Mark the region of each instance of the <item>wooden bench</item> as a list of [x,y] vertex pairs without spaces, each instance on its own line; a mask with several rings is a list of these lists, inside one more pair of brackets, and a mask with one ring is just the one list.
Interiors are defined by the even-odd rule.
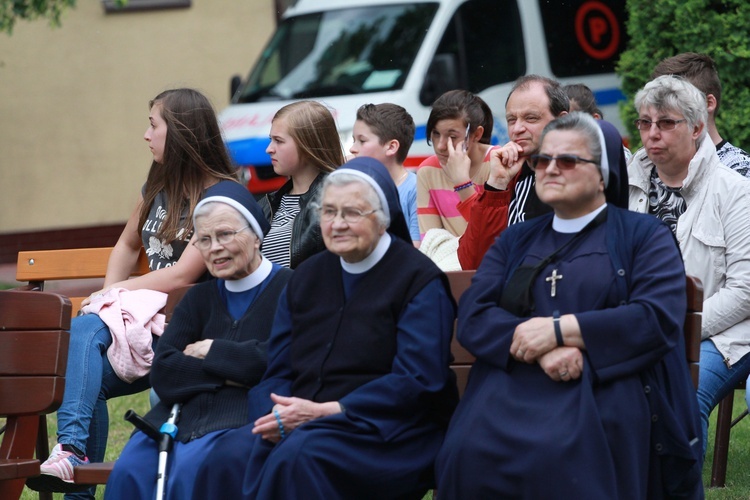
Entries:
[[[450,367],[456,375],[459,393],[459,397],[463,396],[464,390],[468,381],[468,376],[475,357],[458,343],[455,332],[455,326],[451,346],[451,351],[454,359]],[[446,272],[449,281],[452,294],[457,304],[464,291],[469,288],[472,279],[476,271],[474,270],[467,270],[465,271],[454,271]]]
[[[71,283],[75,280],[80,280],[105,277],[109,258],[113,247],[35,251],[23,251],[18,254],[17,262],[16,281],[29,283],[18,290],[33,291],[43,291],[47,282],[62,280]],[[79,466],[74,469],[74,483],[84,485],[105,484],[115,462],[105,462]],[[41,425],[37,446],[37,457],[43,461],[49,456],[48,436],[46,430],[46,419],[42,417],[43,421]],[[186,286],[171,292],[168,296],[164,311],[167,323],[171,318],[175,306],[190,287]],[[142,250],[131,276],[140,276],[149,272],[148,261],[145,251]],[[88,295],[69,297],[72,317],[78,314],[81,303]],[[40,498],[51,498],[50,494],[40,493]],[[88,293],[96,291],[98,287],[87,291]]]
[[46,421],[42,422],[44,414],[56,411],[63,399],[65,373],[67,360],[71,311],[70,301],[62,296],[50,293],[26,293],[14,291],[0,291],[0,415],[7,418],[0,448],[0,499],[18,499],[24,487],[25,479],[39,474],[40,461],[34,457],[39,428],[44,426],[46,437]]
[[[55,250],[35,251],[22,251],[18,253],[16,273],[16,280],[20,282],[28,282],[24,289],[28,290],[43,291],[46,283],[50,281],[65,280],[80,280],[94,278],[105,278],[107,266],[112,247],[96,248]],[[145,251],[141,251],[131,276],[139,276],[149,272],[148,262]],[[73,315],[77,314],[80,308],[80,303],[87,295],[70,297]],[[92,288],[89,293],[97,290]]]

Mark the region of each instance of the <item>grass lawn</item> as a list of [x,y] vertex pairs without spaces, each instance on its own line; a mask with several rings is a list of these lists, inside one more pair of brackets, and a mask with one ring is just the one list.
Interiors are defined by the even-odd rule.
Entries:
[[[750,417],[742,421],[732,430],[730,442],[729,461],[725,488],[706,488],[706,499],[711,500],[746,500],[750,498],[750,442]],[[106,460],[115,460],[132,432],[132,425],[122,419],[125,412],[131,408],[142,415],[148,411],[148,391],[136,395],[113,399],[109,401],[110,422],[110,433]],[[713,457],[713,439],[709,443],[703,474],[704,485],[710,483],[710,469]],[[736,390],[735,403],[735,414],[739,414],[745,407],[744,392]],[[53,415],[48,420],[49,434],[51,439],[50,448],[55,444],[56,419]],[[37,493],[25,488],[21,499],[26,500],[34,500],[38,498]],[[97,499],[103,499],[104,487],[97,487]],[[715,411],[711,421],[710,433],[714,431]],[[63,494],[54,494],[54,500],[62,500]],[[430,493],[424,499],[431,499]]]

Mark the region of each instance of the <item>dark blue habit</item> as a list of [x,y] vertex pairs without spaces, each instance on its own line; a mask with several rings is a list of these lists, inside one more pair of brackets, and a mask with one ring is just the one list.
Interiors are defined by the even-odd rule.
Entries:
[[[419,500],[434,483],[433,464],[457,398],[455,378],[449,367],[454,308],[445,277],[433,263],[410,244],[394,237],[384,257],[371,269],[356,278],[342,271],[339,257],[327,251],[311,257],[297,268],[280,300],[269,345],[269,367],[261,383],[250,391],[250,424],[222,435],[198,474],[194,498],[298,499],[405,498]],[[277,445],[251,433],[254,420],[272,411],[271,393],[322,402],[339,400],[345,411],[308,422],[291,431]]]
[[[489,251],[459,305],[458,341],[477,357],[464,395],[456,411],[435,465],[440,499],[497,498],[635,499],[702,498],[700,430],[696,397],[685,359],[682,326],[686,309],[685,278],[682,260],[669,229],[655,218],[637,214],[608,205],[606,221],[582,237],[582,242],[543,269],[534,281],[535,316],[548,317],[555,311],[576,315],[585,345],[583,375],[577,380],[556,383],[536,364],[517,363],[509,353],[515,327],[528,319],[509,314],[497,305],[503,288],[517,266],[539,262],[571,237],[551,229],[552,214],[507,229]],[[549,277],[554,269],[564,278],[556,282],[556,296],[551,298]]]

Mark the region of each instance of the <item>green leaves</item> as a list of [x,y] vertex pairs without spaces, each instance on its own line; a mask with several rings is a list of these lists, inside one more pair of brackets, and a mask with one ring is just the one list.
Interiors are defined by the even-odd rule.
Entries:
[[[76,0],[0,0],[0,33],[4,32],[11,35],[16,22],[19,20],[24,20],[47,19],[51,27],[59,27],[61,23],[61,18],[63,11],[69,8],[74,8],[76,4]],[[126,5],[128,0],[114,0],[118,6],[122,6]]]
[[59,26],[62,13],[65,9],[74,7],[76,0],[0,0],[0,32],[5,32],[10,35],[17,20],[21,19],[28,20],[34,20],[40,18],[46,18],[52,26]]
[[640,147],[640,135],[631,122],[638,116],[632,102],[636,92],[648,82],[653,69],[662,59],[684,52],[696,52],[709,54],[716,62],[722,84],[722,100],[717,119],[717,126],[721,135],[737,146],[747,150],[750,146],[750,47],[750,3],[744,0],[627,0],[629,42],[618,63],[617,72],[623,79],[623,91],[628,99],[621,104],[621,116],[631,136],[631,150]]

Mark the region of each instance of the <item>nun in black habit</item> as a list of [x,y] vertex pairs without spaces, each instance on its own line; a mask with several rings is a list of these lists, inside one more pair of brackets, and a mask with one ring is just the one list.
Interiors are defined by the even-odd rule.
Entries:
[[616,205],[624,201],[620,187],[627,184],[621,140],[614,127],[581,113],[571,113],[550,123],[544,131],[539,155],[532,157],[539,199],[552,206],[555,212],[508,228],[489,250],[459,305],[457,338],[477,359],[435,465],[440,499],[493,498],[559,498],[594,499],[702,498],[700,447],[697,401],[686,363],[682,329],[686,306],[685,275],[679,251],[669,229],[654,217],[633,213]]
[[456,380],[448,365],[455,308],[445,276],[431,261],[412,246],[394,184],[382,163],[370,158],[355,158],[327,176],[318,201],[322,233],[327,250],[308,259],[296,269],[279,303],[269,346],[268,369],[262,381],[249,394],[251,424],[223,436],[198,474],[195,497],[273,499],[421,498],[433,484],[433,463],[457,400]]

